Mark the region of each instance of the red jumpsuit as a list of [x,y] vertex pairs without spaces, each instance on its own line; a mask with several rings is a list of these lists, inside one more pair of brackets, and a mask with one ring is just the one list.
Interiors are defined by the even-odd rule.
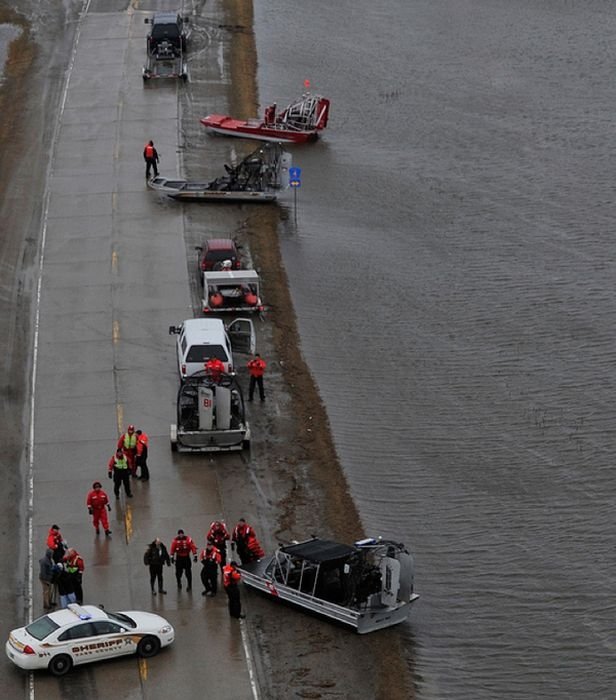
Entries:
[[184,572],[187,580],[187,590],[190,591],[192,584],[192,573],[191,552],[194,557],[196,562],[197,547],[192,539],[181,532],[171,543],[170,552],[171,558],[175,557],[176,580],[179,589],[181,589],[181,582],[182,572]]
[[100,531],[99,524],[101,522],[106,534],[110,533],[109,525],[106,506],[107,506],[109,502],[107,494],[100,488],[95,488],[88,493],[87,500],[87,506],[93,517],[93,525],[98,535]]
[[231,538],[224,523],[220,521],[215,521],[211,523],[210,528],[206,536],[207,542],[215,546],[218,550],[221,556],[221,568],[226,564],[226,542]]
[[219,359],[214,357],[208,360],[205,364],[205,369],[207,373],[211,376],[213,382],[218,383],[220,382],[221,377],[224,372],[224,363]]

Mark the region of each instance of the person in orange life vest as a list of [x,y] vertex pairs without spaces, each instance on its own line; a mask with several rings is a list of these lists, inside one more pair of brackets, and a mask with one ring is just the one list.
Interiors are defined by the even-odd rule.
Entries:
[[61,562],[67,549],[67,546],[61,534],[59,526],[57,524],[53,524],[49,530],[46,543],[48,549],[52,549],[53,553],[52,557],[54,562],[57,563]]
[[157,151],[154,145],[151,139],[144,147],[143,155],[146,165],[146,169],[145,176],[148,180],[150,176],[150,170],[153,169],[154,173],[154,177],[158,177],[158,168],[157,163],[159,160],[159,156]]
[[246,539],[246,548],[247,552],[246,556],[247,562],[257,561],[264,557],[265,553],[255,535],[252,532]]
[[107,510],[111,510],[107,494],[102,489],[102,484],[96,480],[92,485],[92,490],[88,493],[86,503],[89,513],[93,518],[93,524],[97,535],[101,533],[99,526],[101,522],[107,536],[111,535],[107,513]]
[[192,538],[186,535],[182,529],[180,529],[171,544],[170,550],[171,562],[175,563],[177,586],[181,591],[182,586],[181,582],[182,572],[185,573],[187,581],[187,591],[190,591],[192,587],[192,572],[191,553],[196,563],[197,559],[197,548]]
[[131,490],[128,461],[122,449],[118,448],[114,456],[111,457],[108,463],[108,475],[110,479],[113,478],[114,484],[114,492],[116,499],[119,499],[121,486],[123,484],[127,497],[132,498],[133,496]]
[[207,542],[216,547],[220,553],[221,559],[220,565],[222,570],[226,563],[226,543],[231,538],[224,522],[220,521],[213,521],[206,536]]
[[122,434],[119,439],[117,444],[117,448],[122,450],[127,459],[131,476],[136,476],[136,457],[137,437],[134,425],[129,425],[125,433]]
[[76,601],[79,605],[83,604],[83,594],[82,581],[85,565],[81,556],[77,553],[75,549],[69,548],[63,559],[65,570],[71,578],[72,582],[72,589],[75,595]]
[[237,619],[245,618],[241,611],[241,602],[239,588],[239,583],[241,579],[240,571],[238,571],[236,562],[232,561],[223,568],[223,585],[228,598],[228,608],[230,616]]
[[200,577],[204,588],[201,595],[208,595],[215,596],[217,592],[217,584],[218,570],[221,560],[221,555],[218,549],[213,545],[208,543],[205,549],[200,552],[200,559],[202,566]]
[[256,353],[253,359],[248,362],[247,366],[250,372],[249,395],[248,401],[253,401],[255,385],[258,385],[261,402],[265,400],[265,397],[263,383],[263,377],[266,366],[265,362],[261,357],[259,353]]
[[137,430],[136,435],[137,439],[136,446],[135,472],[138,468],[140,472],[138,479],[149,481],[149,470],[147,464],[149,437],[143,430]]
[[205,370],[212,379],[212,381],[218,384],[219,383],[224,372],[224,364],[218,357],[212,357],[214,358],[209,358],[205,364]]
[[247,563],[250,559],[250,555],[247,547],[248,539],[252,536],[256,536],[252,527],[247,524],[245,518],[240,518],[232,533],[232,549],[236,550],[242,564]]

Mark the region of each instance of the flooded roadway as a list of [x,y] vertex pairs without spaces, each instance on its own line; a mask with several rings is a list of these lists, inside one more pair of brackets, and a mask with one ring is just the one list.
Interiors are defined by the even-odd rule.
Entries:
[[616,693],[613,593],[616,579],[614,504],[615,271],[614,32],[616,21],[611,3],[420,1],[369,4],[313,2],[309,8],[275,0],[255,5],[261,103],[283,103],[301,92],[304,79],[333,101],[330,124],[321,143],[294,153],[303,176],[298,198],[298,227],[289,223],[284,233],[283,251],[306,356],[326,403],[337,447],[367,532],[397,537],[411,544],[417,555],[419,603],[404,630],[407,661],[416,674],[417,698],[610,698]]

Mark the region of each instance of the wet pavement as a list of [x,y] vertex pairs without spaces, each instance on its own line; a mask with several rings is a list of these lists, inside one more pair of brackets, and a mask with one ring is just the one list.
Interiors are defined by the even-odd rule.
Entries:
[[[142,153],[144,142],[154,133],[158,150],[164,155],[175,153],[178,128],[177,84],[143,87],[141,75],[146,29],[141,12],[123,13],[89,13],[82,22],[56,142],[49,188],[40,308],[34,418],[34,543],[44,542],[50,524],[57,521],[69,545],[76,547],[87,563],[84,579],[85,601],[117,610],[154,610],[168,619],[176,628],[176,643],[150,661],[131,658],[78,669],[60,683],[46,674],[35,675],[35,695],[46,698],[113,693],[132,698],[131,687],[142,697],[198,697],[206,687],[211,697],[253,697],[242,637],[242,624],[228,617],[224,592],[213,598],[202,598],[198,564],[193,565],[193,591],[177,591],[172,568],[165,571],[167,595],[152,597],[143,555],[147,544],[159,535],[168,546],[180,526],[202,547],[209,522],[224,514],[215,473],[186,458],[171,459],[168,425],[173,416],[178,382],[173,338],[168,335],[168,326],[192,316],[181,207],[160,208],[152,216],[152,194],[146,189]],[[114,498],[106,467],[119,435],[130,422],[150,434],[150,482],[133,481],[134,498]],[[84,499],[94,480],[100,480],[112,500],[111,538],[96,535],[87,515]],[[34,615],[39,614],[40,594],[35,580]]]

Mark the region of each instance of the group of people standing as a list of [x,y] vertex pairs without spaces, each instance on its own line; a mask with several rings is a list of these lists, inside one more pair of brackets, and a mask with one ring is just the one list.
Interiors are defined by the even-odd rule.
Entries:
[[70,603],[82,604],[83,600],[83,575],[85,568],[84,560],[75,549],[68,546],[63,537],[57,524],[53,524],[49,530],[46,543],[47,547],[44,557],[39,560],[39,578],[41,582],[43,593],[43,606],[46,611],[51,610],[59,604],[63,609]]
[[221,571],[223,587],[228,597],[229,613],[232,618],[243,618],[238,584],[242,578],[235,561],[227,562],[227,542],[231,543],[232,551],[236,551],[242,564],[260,559],[264,554],[253,528],[241,517],[230,535],[224,522],[220,520],[212,521],[206,537],[206,546],[199,552],[194,540],[180,528],[171,543],[169,551],[159,537],[149,544],[144,555],[144,564],[149,567],[151,591],[153,595],[168,593],[164,588],[163,575],[164,566],[175,565],[175,574],[178,590],[182,590],[183,578],[186,578],[186,591],[192,591],[192,564],[200,561],[202,566],[200,576],[203,587],[202,596],[216,596],[218,589],[218,572]]
[[108,477],[113,480],[115,497],[119,500],[121,487],[123,487],[127,497],[132,499],[131,477],[145,481],[149,480],[150,476],[147,464],[149,438],[143,430],[135,430],[135,425],[129,425],[118,441],[115,454],[110,459],[108,463]]

